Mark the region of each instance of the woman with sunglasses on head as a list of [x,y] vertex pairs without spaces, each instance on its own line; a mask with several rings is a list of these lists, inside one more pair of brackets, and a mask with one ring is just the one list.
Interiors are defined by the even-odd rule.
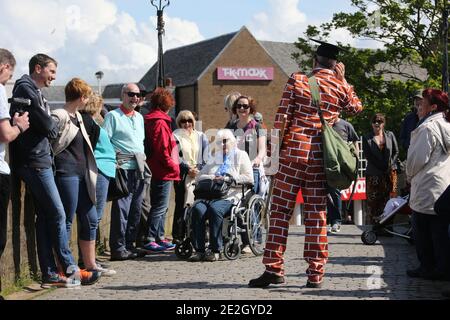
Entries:
[[363,136],[363,147],[364,155],[367,160],[366,175],[366,189],[368,210],[371,224],[375,223],[374,219],[383,213],[385,205],[390,197],[396,196],[397,180],[397,169],[398,147],[397,141],[393,132],[385,130],[385,116],[380,113],[376,113],[372,119],[372,132]]
[[175,208],[172,229],[172,235],[175,243],[183,240],[185,235],[184,216],[184,208],[188,205],[192,205],[194,198],[193,191],[195,178],[205,163],[206,156],[208,155],[208,140],[206,136],[203,132],[195,130],[195,126],[196,120],[194,115],[191,111],[185,110],[181,110],[177,117],[176,122],[178,129],[173,132],[178,144],[180,159],[180,176],[181,180],[174,183],[175,195]]
[[422,278],[430,280],[450,280],[450,241],[448,231],[449,224],[445,217],[435,213],[434,206],[436,201],[450,184],[450,117],[447,93],[436,89],[427,89],[422,92],[423,99],[419,109],[421,119],[416,129],[412,132],[410,146],[408,150],[406,169],[407,180],[411,185],[409,206],[413,210],[412,219],[413,232],[419,264],[419,268],[407,270],[407,276],[415,278]]
[[[266,155],[266,142],[267,130],[263,128],[262,124],[253,119],[256,112],[256,108],[255,101],[250,97],[242,95],[236,99],[233,105],[232,111],[237,117],[237,121],[228,124],[226,128],[233,130],[237,140],[237,145],[239,149],[244,151],[248,154],[252,164],[254,180],[254,186],[253,190],[255,194],[260,192],[260,178],[264,175],[263,160]],[[242,253],[250,253],[251,251],[247,237],[243,232],[242,237],[243,246]]]
[[246,151],[249,156],[253,166],[254,176],[254,192],[258,193],[259,189],[260,167],[264,158],[266,155],[266,142],[267,130],[264,129],[262,125],[255,120],[253,116],[256,112],[256,107],[255,102],[251,97],[241,96],[234,102],[232,110],[233,114],[237,115],[237,121],[227,125],[227,129],[233,130],[238,142],[238,148],[244,151]]

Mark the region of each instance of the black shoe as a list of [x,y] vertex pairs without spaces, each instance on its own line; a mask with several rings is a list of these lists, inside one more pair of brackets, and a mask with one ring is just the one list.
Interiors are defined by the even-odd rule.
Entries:
[[81,285],[85,286],[90,285],[97,283],[101,276],[101,273],[96,270],[80,270],[81,284]]
[[310,282],[308,279],[306,286],[308,288],[321,288],[322,286],[322,282],[318,283],[314,282]]
[[135,256],[139,258],[145,257],[148,253],[147,250],[145,250],[141,248],[127,248],[127,252],[128,251],[137,255]]
[[113,261],[118,261],[131,260],[137,258],[137,254],[135,253],[130,252],[126,250],[125,251],[121,251],[117,252],[111,254],[111,256],[110,260]]
[[266,271],[259,277],[255,279],[250,280],[248,284],[249,287],[256,288],[263,288],[268,286],[271,284],[281,284],[285,283],[285,279],[284,276],[280,276]]
[[83,261],[79,261],[78,263],[78,267],[81,269],[86,269]]
[[422,268],[419,267],[419,268],[407,270],[406,273],[409,277],[414,278],[423,278],[425,277],[425,273]]

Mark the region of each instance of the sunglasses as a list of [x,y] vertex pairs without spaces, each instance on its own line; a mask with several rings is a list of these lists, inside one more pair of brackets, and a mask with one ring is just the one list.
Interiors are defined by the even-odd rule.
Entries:
[[131,92],[127,92],[128,97],[132,98],[133,97],[141,97],[141,93]]
[[383,124],[384,122],[380,120],[375,120],[371,123],[376,124]]
[[222,139],[224,140],[219,140],[215,142],[219,145],[226,145],[227,141],[227,139]]
[[191,119],[183,119],[179,121],[181,122],[179,123],[183,124],[185,123],[189,123],[193,124],[193,120]]
[[242,109],[240,108],[248,109],[251,107],[247,104],[237,104],[236,107],[237,105],[237,109]]

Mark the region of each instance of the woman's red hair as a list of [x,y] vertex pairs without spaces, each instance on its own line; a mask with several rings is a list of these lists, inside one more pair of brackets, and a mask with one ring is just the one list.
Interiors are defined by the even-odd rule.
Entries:
[[152,108],[154,109],[158,108],[165,112],[171,108],[175,105],[175,101],[173,97],[172,93],[165,89],[158,86],[152,94],[150,99]]
[[446,120],[450,123],[449,102],[448,94],[440,90],[429,88],[431,89],[426,89],[422,92],[423,98],[427,100],[431,105],[437,105],[437,111],[444,112]]

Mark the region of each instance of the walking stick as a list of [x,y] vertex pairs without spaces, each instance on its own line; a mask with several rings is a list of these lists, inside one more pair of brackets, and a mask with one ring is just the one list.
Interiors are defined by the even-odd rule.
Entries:
[[[273,190],[273,182],[275,174],[271,177],[271,179],[270,180],[268,192],[266,200],[266,216],[268,216],[270,204],[270,202]],[[283,115],[281,131],[279,139],[278,148],[278,156],[279,154],[281,149],[284,136],[284,132],[286,127],[287,117],[286,113],[285,115]]]

